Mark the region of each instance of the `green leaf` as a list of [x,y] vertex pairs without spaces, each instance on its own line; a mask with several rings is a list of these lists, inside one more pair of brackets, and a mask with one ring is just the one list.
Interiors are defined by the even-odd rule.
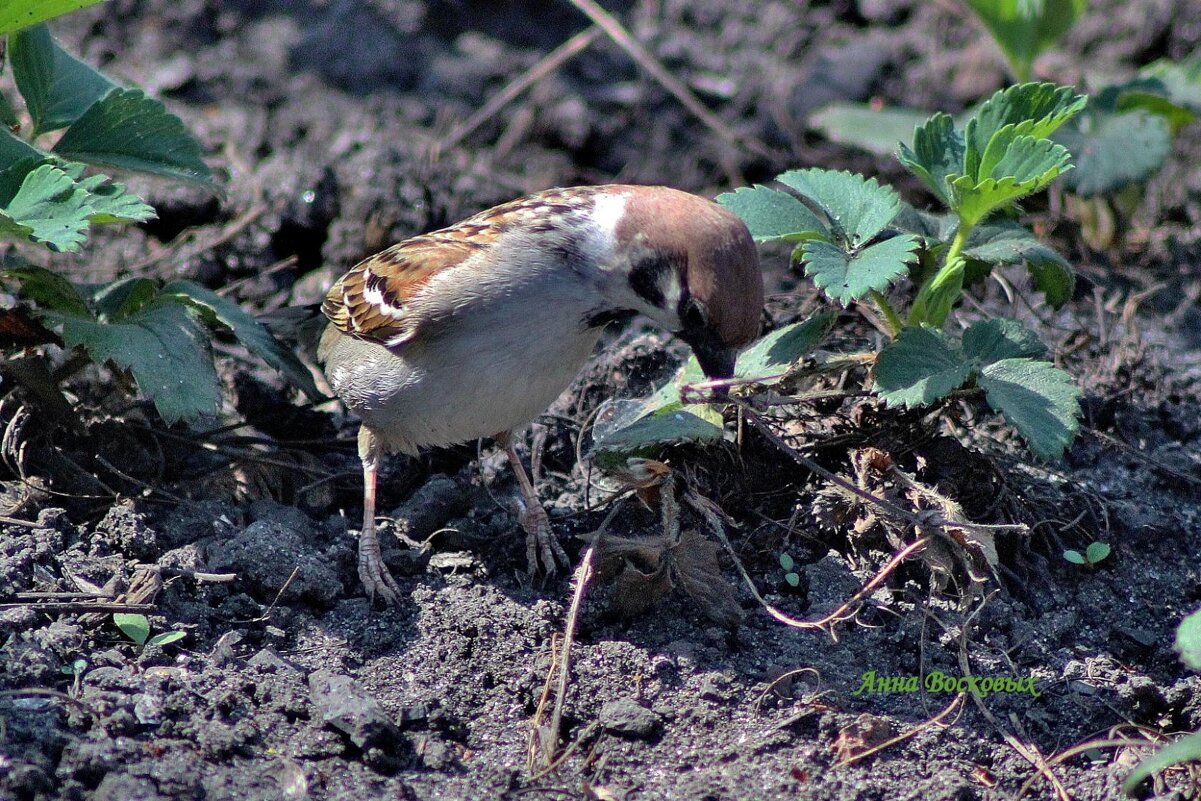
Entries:
[[693,355],[685,363],[677,374],[646,399],[641,401],[610,401],[603,406],[593,427],[593,439],[595,450],[602,453],[631,452],[662,445],[691,441],[720,440],[724,435],[724,421],[720,409],[710,404],[683,404],[680,398],[680,390],[683,385],[707,380]]
[[9,44],[13,73],[33,122],[33,136],[65,127],[75,121],[94,103],[116,86],[111,80],[65,51],[52,37],[46,25],[42,24],[27,29],[10,37]]
[[644,448],[693,441],[720,441],[724,435],[724,425],[714,421],[714,414],[719,422],[721,415],[704,405],[696,405],[685,408],[678,405],[674,408],[668,407],[655,414],[643,417],[630,424],[605,433],[599,436],[594,432],[594,440],[597,450],[609,452],[625,452],[638,451]]
[[91,297],[92,306],[101,322],[117,322],[142,309],[158,295],[158,285],[154,280],[143,277],[131,276],[101,285]]
[[60,666],[59,672],[68,675],[73,675],[82,673],[86,669],[88,662],[82,658],[77,658],[70,663]]
[[799,587],[800,583],[800,575],[794,572],[790,572],[785,574],[785,580],[791,587]]
[[786,553],[781,553],[779,557],[779,563],[782,569],[786,571],[791,571],[795,568],[795,563],[792,557]]
[[1085,556],[1089,564],[1094,565],[1099,563],[1108,557],[1111,552],[1111,546],[1104,542],[1096,541],[1089,544],[1086,550]]
[[739,216],[747,225],[754,239],[760,242],[783,240],[792,241],[827,235],[827,228],[807,206],[791,194],[759,185],[751,187],[741,187],[730,193],[724,193],[716,197],[716,202]]
[[101,2],[101,0],[0,0],[0,36],[27,28],[58,16],[79,10]]
[[149,635],[150,625],[146,615],[134,613],[113,613],[113,621],[122,633],[139,646],[144,645]]
[[19,128],[21,122],[14,108],[8,98],[4,93],[0,93],[0,123],[11,130]]
[[89,217],[93,212],[88,193],[77,185],[64,171],[51,164],[43,164],[24,174],[24,161],[0,173],[0,235],[26,238],[56,251],[76,251],[84,241]]
[[265,326],[235,303],[202,286],[186,280],[170,282],[162,291],[164,295],[175,296],[183,302],[195,305],[231,330],[237,339],[251,352],[282,373],[310,399],[316,401],[325,399],[317,387],[310,372],[291,350],[280,343]]
[[1001,318],[973,322],[963,334],[962,347],[964,355],[978,367],[983,367],[1003,359],[1029,357],[1038,357],[1044,355],[1046,348],[1037,335],[1017,321]]
[[977,183],[968,174],[950,180],[948,196],[949,204],[960,216],[965,224],[973,226],[998,208],[1042,189],[1070,168],[1070,154],[1063,146],[1048,140],[1022,136],[1013,141],[1006,154],[993,170],[998,177],[987,177]]
[[899,195],[890,187],[879,185],[876,180],[847,172],[813,168],[789,171],[778,176],[777,180],[809,199],[822,210],[837,233],[849,248],[857,248],[874,238],[895,218],[900,209],[901,201]]
[[155,210],[134,194],[127,191],[123,184],[112,182],[106,175],[93,175],[79,181],[80,186],[90,193],[90,201],[94,211],[88,221],[94,224],[141,222],[157,217]]
[[1051,306],[1057,308],[1071,298],[1075,284],[1075,276],[1068,261],[1051,247],[1041,242],[1025,227],[1015,222],[1003,221],[995,224],[987,224],[976,227],[971,233],[968,245],[962,253],[966,258],[983,262],[991,265],[1026,264],[1032,276],[1035,288],[1042,292]]
[[220,392],[206,334],[193,318],[188,308],[173,300],[162,297],[117,322],[104,323],[70,314],[47,312],[42,316],[62,325],[64,342],[70,347],[82,346],[96,362],[110,360],[119,367],[130,370],[143,393],[153,401],[160,415],[169,424],[216,413],[220,399]]
[[883,291],[894,281],[907,274],[909,266],[917,262],[918,237],[910,234],[903,234],[860,249],[846,251],[835,245],[819,240],[807,241],[802,248],[802,258],[805,264],[805,274],[813,278],[815,284],[831,298],[845,305],[864,296],[872,290]]
[[1004,416],[1018,431],[1037,455],[1049,459],[1059,457],[1074,439],[1079,427],[1079,392],[1070,375],[1047,362],[1023,358],[1006,358],[985,366],[978,374],[977,383],[985,392],[989,405]]
[[65,132],[53,148],[54,153],[64,158],[121,169],[137,171],[213,187],[211,173],[202,158],[200,145],[186,129],[180,119],[167,111],[162,103],[146,96],[141,90],[117,88],[95,103]]
[[641,410],[637,416],[653,413],[673,404],[677,405],[681,403],[680,392],[682,386],[707,380],[695,356],[689,357],[674,377],[670,379],[654,393],[644,401]]
[[31,165],[38,164],[49,160],[50,154],[34,147],[7,129],[0,127],[0,170],[6,170],[20,163]]
[[1065,176],[1064,185],[1067,190],[1083,197],[1112,194],[1126,185],[1146,181],[1160,169],[1171,147],[1170,123],[1162,117],[1144,110],[1122,113],[1099,112],[1079,118],[1056,133],[1056,139],[1073,154],[1077,169]]
[[186,633],[182,631],[175,630],[158,634],[150,638],[146,642],[146,646],[160,646],[179,641],[185,637]]
[[1082,566],[1088,563],[1086,559],[1080,552],[1073,549],[1063,551],[1063,556],[1065,560],[1071,563]]
[[817,129],[832,141],[855,146],[877,155],[888,156],[895,154],[900,146],[914,136],[915,129],[928,121],[929,113],[901,107],[880,109],[862,103],[833,103],[810,115],[808,120],[810,127]]
[[1122,788],[1124,793],[1133,796],[1139,784],[1156,772],[1183,762],[1201,760],[1201,732],[1194,732],[1169,744],[1138,764],[1123,783]]
[[980,169],[985,155],[998,135],[1011,140],[1023,136],[1038,140],[1046,138],[1085,107],[1088,98],[1076,93],[1073,88],[1043,82],[1018,84],[997,92],[984,103],[968,122],[965,128],[965,174],[981,179],[1000,176]]
[[971,375],[972,366],[955,343],[939,331],[924,327],[909,327],[902,330],[894,341],[883,348],[878,355],[874,370],[875,393],[891,406],[902,405],[911,408],[930,404],[964,385]]
[[1180,61],[1162,59],[1146,66],[1140,72],[1140,77],[1156,81],[1171,104],[1188,110],[1194,114],[1201,114],[1201,51],[1197,51],[1190,57]]
[[0,277],[13,277],[21,282],[20,296],[30,299],[46,310],[53,310],[88,317],[91,313],[84,299],[72,284],[59,274],[44,268],[31,265],[25,265],[17,267],[7,267],[0,269]]
[[948,177],[963,174],[965,144],[961,135],[956,131],[952,118],[944,113],[935,113],[929,120],[914,131],[912,148],[902,144],[897,158],[925,183],[930,190],[944,203],[948,203]]
[[1003,155],[992,167],[990,172],[986,177],[1001,179],[1011,178],[1017,186],[1035,183],[1034,188],[1026,191],[1031,192],[1042,188],[1060,174],[1071,169],[1071,153],[1061,145],[1046,139],[1039,139],[1029,136],[1019,136],[1006,146]]
[[958,225],[958,218],[952,214],[936,214],[916,209],[907,203],[902,203],[901,209],[891,226],[898,231],[916,234],[923,242],[925,248],[930,249],[950,241]]
[[735,371],[736,377],[745,379],[770,376],[781,373],[800,357],[810,352],[826,337],[838,316],[831,309],[818,312],[804,321],[785,326],[764,336],[739,355]]
[[1191,669],[1201,671],[1201,609],[1185,617],[1177,629],[1174,646],[1182,661]]
[[968,4],[984,24],[1000,47],[1018,80],[1023,80],[1029,75],[1034,59],[1042,52],[1055,44],[1070,28],[1086,7],[1086,0],[966,0]]

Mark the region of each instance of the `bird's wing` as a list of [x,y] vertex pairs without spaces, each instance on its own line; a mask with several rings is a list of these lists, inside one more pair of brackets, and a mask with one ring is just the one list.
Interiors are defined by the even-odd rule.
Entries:
[[492,246],[496,234],[483,226],[460,224],[453,228],[422,235],[406,240],[360,262],[334,284],[322,304],[322,310],[336,328],[356,338],[373,341],[392,347],[402,345],[414,338],[421,323],[421,315],[413,306],[413,302],[436,277],[461,265],[472,256]]
[[[321,307],[336,328],[354,337],[396,347],[413,340],[434,309],[444,306],[420,295],[436,279],[460,268],[487,271],[487,260],[476,257],[493,247],[504,234],[518,229],[531,237],[555,231],[566,217],[581,213],[605,187],[577,187],[543,191],[491,208],[450,227],[408,239],[359,263],[336,282]],[[469,278],[460,284],[467,291],[476,281]],[[454,297],[449,306],[464,300]]]

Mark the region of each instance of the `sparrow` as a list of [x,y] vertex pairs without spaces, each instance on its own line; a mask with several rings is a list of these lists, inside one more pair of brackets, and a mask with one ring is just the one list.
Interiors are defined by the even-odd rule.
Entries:
[[321,307],[329,320],[317,354],[333,390],[362,422],[357,441],[364,475],[363,518],[358,551],[358,573],[370,598],[398,601],[400,590],[383,563],[375,527],[376,477],[381,457],[389,451],[416,455],[421,449],[492,437],[505,451],[522,493],[519,521],[526,532],[529,567],[554,573],[556,560],[568,563],[514,446],[512,433],[536,419],[570,384],[592,354],[605,325],[639,313],[689,344],[708,378],[730,378],[738,352],[758,335],[763,307],[763,284],[757,251],[745,223],[713,201],[661,186],[605,185],[550,189],[502,204],[443,229],[412,237],[360,262],[334,283]]

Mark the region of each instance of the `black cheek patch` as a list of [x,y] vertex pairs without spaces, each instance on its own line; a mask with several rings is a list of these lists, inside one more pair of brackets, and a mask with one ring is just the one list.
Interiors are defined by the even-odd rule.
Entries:
[[629,275],[629,281],[632,291],[651,305],[660,309],[664,308],[666,301],[663,290],[665,280],[673,267],[670,257],[666,254],[652,251],[642,254],[632,265]]

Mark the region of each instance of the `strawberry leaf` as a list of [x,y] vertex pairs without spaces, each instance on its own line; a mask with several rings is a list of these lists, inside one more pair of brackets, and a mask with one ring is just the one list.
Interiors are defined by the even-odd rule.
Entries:
[[978,366],[982,367],[1004,359],[1042,356],[1047,349],[1037,335],[1017,321],[1001,318],[974,322],[963,334],[962,349],[964,355]]
[[883,291],[894,281],[908,273],[909,266],[917,261],[918,238],[910,234],[903,234],[860,249],[845,250],[836,245],[818,240],[807,241],[801,248],[805,274],[813,278],[815,285],[824,291],[828,297],[845,305],[864,296],[872,290]]
[[44,309],[60,311],[89,318],[91,313],[83,297],[72,284],[59,274],[42,267],[30,265],[0,268],[0,277],[13,277],[21,282],[20,295],[33,301]]
[[1184,617],[1177,630],[1174,647],[1179,654],[1182,661],[1191,669],[1201,671],[1201,610]]
[[837,318],[837,314],[828,310],[818,312],[806,320],[783,327],[766,335],[755,343],[738,357],[735,375],[744,379],[770,376],[784,371],[800,357],[812,351],[827,335]]
[[1070,299],[1075,287],[1075,276],[1068,261],[1051,247],[1038,240],[1027,228],[1014,222],[1000,221],[994,224],[981,225],[973,230],[963,254],[966,259],[982,262],[990,266],[996,265],[1025,264],[1031,274],[1035,288],[1042,292],[1050,306],[1057,308]]
[[46,25],[42,24],[29,28],[10,37],[9,44],[14,78],[23,97],[33,122],[32,136],[66,127],[77,120],[94,103],[116,86],[111,80],[64,50],[52,37]]
[[0,36],[27,28],[55,17],[97,4],[102,0],[0,0]]
[[953,178],[949,182],[948,202],[951,208],[959,214],[965,225],[975,225],[997,209],[1011,202],[1040,190],[1049,184],[1062,173],[1069,169],[1070,154],[1064,147],[1049,140],[1020,136],[1010,144],[1004,156],[992,170],[993,175],[976,182],[969,174]]
[[94,210],[88,221],[95,224],[141,222],[158,217],[156,212],[140,198],[129,192],[123,184],[112,182],[106,175],[92,175],[78,181],[80,187],[89,192],[91,205]]
[[930,404],[962,386],[972,374],[972,365],[956,344],[938,330],[924,327],[909,327],[902,330],[895,340],[879,352],[874,369],[875,391],[889,406],[905,406],[911,408]]
[[1123,113],[1099,112],[1082,116],[1057,132],[1055,139],[1073,154],[1078,169],[1065,176],[1064,185],[1067,190],[1083,197],[1111,194],[1129,184],[1145,181],[1159,170],[1171,149],[1171,125],[1163,116],[1141,109]]
[[864,103],[835,102],[808,116],[809,126],[821,132],[831,141],[852,145],[880,156],[894,155],[901,144],[913,137],[915,128],[925,123],[930,115],[926,112],[901,107],[878,109]]
[[1050,459],[1059,457],[1073,440],[1079,428],[1079,392],[1070,375],[1047,362],[1024,358],[1006,358],[984,366],[977,375],[977,383],[985,392],[989,405],[1004,416],[1018,431],[1037,455]]
[[216,413],[220,399],[219,385],[209,349],[207,337],[186,306],[169,299],[157,299],[116,322],[102,323],[88,317],[56,311],[42,312],[45,319],[62,325],[62,338],[69,347],[82,346],[96,362],[110,360],[119,367],[130,371],[144,394],[153,401],[160,415],[168,424]]
[[637,419],[631,423],[608,431],[593,431],[596,450],[604,452],[636,452],[645,448],[692,441],[720,441],[724,435],[724,424],[720,412],[707,405],[701,404],[684,407],[677,403],[663,408],[652,414]]
[[987,28],[1009,62],[1014,73],[1020,79],[1029,73],[1034,60],[1039,54],[1053,45],[1067,32],[1086,7],[1086,0],[1040,0],[1033,2],[1026,0],[965,0]]
[[837,236],[849,249],[858,248],[880,234],[896,216],[900,209],[901,201],[899,196],[891,187],[880,186],[876,180],[847,172],[813,168],[785,172],[776,179],[796,191],[819,207],[826,217]]
[[27,162],[21,162],[0,173],[0,235],[24,238],[45,246],[54,251],[76,251],[85,239],[89,218],[94,212],[89,193],[77,185],[67,173],[52,164],[43,164],[27,171]]
[[760,185],[741,187],[732,192],[720,194],[715,201],[739,216],[747,225],[753,238],[758,242],[779,241],[795,241],[827,235],[827,228],[807,206],[791,194]]
[[982,169],[986,152],[997,147],[992,140],[999,135],[1010,140],[1024,136],[1036,140],[1044,139],[1084,108],[1088,100],[1085,96],[1077,95],[1071,87],[1061,87],[1051,83],[1023,83],[999,91],[986,101],[967,123],[965,130],[964,174],[980,180],[990,177],[1001,177],[1006,174]]
[[948,178],[962,174],[965,148],[963,137],[956,131],[952,118],[944,113],[936,113],[914,131],[912,148],[902,143],[897,158],[925,183],[928,188],[944,203],[948,203]]
[[95,103],[66,130],[53,149],[54,153],[64,158],[121,169],[127,169],[195,183],[214,188],[210,171],[203,161],[199,144],[186,129],[180,119],[167,111],[162,103],[145,95],[141,90],[117,88]]
[[235,303],[202,286],[186,280],[177,280],[163,287],[161,294],[174,297],[180,301],[193,306],[204,316],[229,328],[241,343],[275,369],[282,373],[311,400],[318,401],[323,399],[308,369],[291,350],[282,345],[265,326]]

